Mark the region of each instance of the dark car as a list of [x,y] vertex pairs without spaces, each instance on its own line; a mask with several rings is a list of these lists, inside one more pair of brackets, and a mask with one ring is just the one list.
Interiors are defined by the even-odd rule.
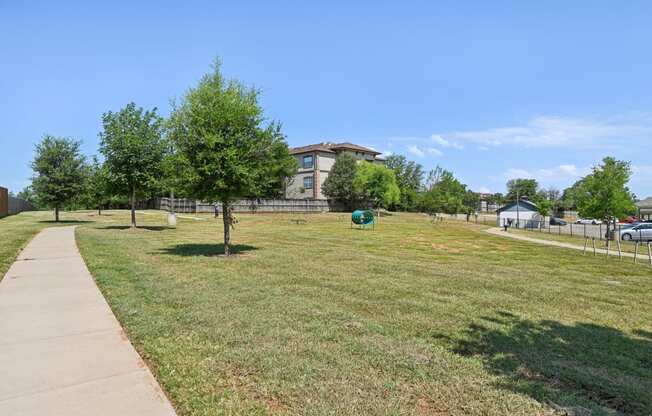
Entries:
[[550,220],[550,225],[554,225],[563,226],[567,225],[567,222],[564,220],[559,218],[551,217]]

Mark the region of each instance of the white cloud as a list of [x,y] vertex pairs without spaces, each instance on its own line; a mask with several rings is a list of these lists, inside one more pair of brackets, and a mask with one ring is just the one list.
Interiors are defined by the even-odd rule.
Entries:
[[408,147],[407,145],[408,152],[413,155],[419,157],[424,157],[425,155],[424,151],[421,150],[418,146],[414,145],[409,145]]
[[484,186],[480,186],[477,190],[476,192],[481,193],[491,193],[490,189]]
[[394,154],[393,152],[389,150],[382,151],[380,156],[384,158],[391,156]]
[[460,150],[464,149],[462,145],[456,142],[451,141],[444,139],[441,135],[435,134],[431,135],[431,140],[435,143],[445,148],[452,148]]
[[575,180],[590,173],[591,169],[590,167],[579,168],[571,163],[558,166],[533,170],[529,170],[517,168],[512,168],[507,170],[504,175],[505,179],[515,179],[519,178],[534,179],[544,182],[556,181]]
[[437,156],[442,156],[443,154],[439,149],[431,147],[427,148],[426,149],[426,150],[429,154]]
[[598,119],[546,116],[535,117],[522,125],[477,130],[457,131],[433,134],[432,138],[445,143],[455,143],[464,142],[473,143],[484,148],[502,146],[509,146],[531,148],[555,148],[559,147],[570,148],[615,148],[626,146],[634,141],[652,143],[652,114],[639,114],[623,115]]

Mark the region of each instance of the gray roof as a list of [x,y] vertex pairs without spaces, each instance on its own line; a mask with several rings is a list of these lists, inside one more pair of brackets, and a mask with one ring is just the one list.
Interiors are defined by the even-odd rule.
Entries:
[[370,154],[375,156],[381,154],[381,153],[369,148],[346,142],[344,143],[333,143],[328,142],[324,143],[320,143],[303,146],[289,149],[291,154],[298,154],[311,152],[318,151],[329,153],[335,153],[340,150],[351,150],[358,151]]
[[[523,209],[533,211],[538,211],[538,206],[534,203],[528,200],[522,200],[524,199],[520,200],[518,205],[519,209]],[[508,210],[516,206],[516,202],[512,202],[503,206],[496,211],[499,213]]]
[[652,197],[649,197],[645,199],[637,202],[636,205],[638,208],[647,209],[652,209]]

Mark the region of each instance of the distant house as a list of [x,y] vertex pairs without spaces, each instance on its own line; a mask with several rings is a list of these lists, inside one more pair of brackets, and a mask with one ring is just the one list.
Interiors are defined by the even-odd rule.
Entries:
[[652,197],[649,197],[636,203],[637,208],[638,212],[638,217],[642,219],[652,220]]
[[525,227],[525,228],[537,226],[542,219],[538,211],[537,205],[530,201],[522,199],[520,201],[507,204],[497,210],[497,218],[498,226],[503,226],[512,222],[513,226],[521,228]]
[[292,148],[290,149],[290,153],[296,157],[299,163],[299,170],[287,187],[285,193],[285,197],[289,199],[314,199],[323,200],[327,199],[322,192],[322,187],[338,155],[343,153],[347,153],[362,161],[384,163],[384,159],[379,156],[380,152],[365,147],[350,143],[333,143],[327,142]]

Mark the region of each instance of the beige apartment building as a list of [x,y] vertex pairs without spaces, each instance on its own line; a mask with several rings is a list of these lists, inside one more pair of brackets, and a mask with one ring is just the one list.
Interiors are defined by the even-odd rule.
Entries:
[[365,160],[371,162],[385,163],[383,159],[379,156],[380,152],[361,146],[350,143],[328,143],[328,142],[293,148],[290,149],[290,153],[296,157],[299,163],[299,169],[293,180],[289,183],[286,189],[285,197],[289,199],[316,199],[323,200],[327,199],[322,192],[322,187],[334,163],[337,156],[342,153],[348,153],[360,160]]

